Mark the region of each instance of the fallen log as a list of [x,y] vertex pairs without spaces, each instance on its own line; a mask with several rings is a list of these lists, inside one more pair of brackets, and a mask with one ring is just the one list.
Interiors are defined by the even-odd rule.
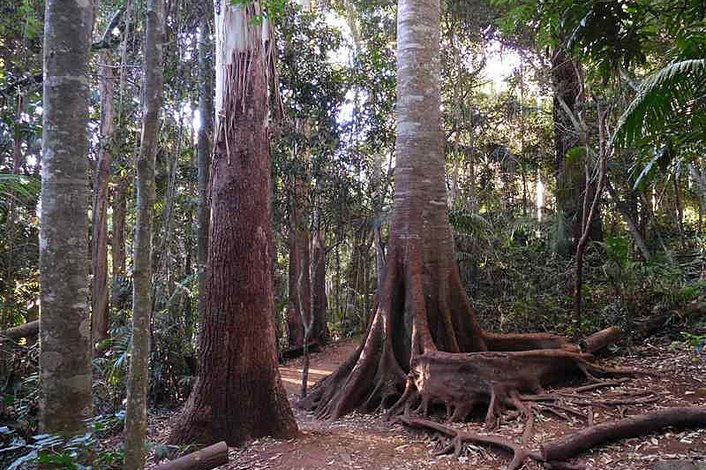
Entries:
[[228,452],[228,445],[223,441],[217,443],[197,451],[160,465],[154,468],[154,470],[209,470],[228,463],[229,459]]
[[598,424],[566,435],[560,438],[540,446],[540,453],[543,461],[562,461],[570,459],[585,451],[611,441],[642,436],[670,427],[679,428],[689,428],[706,426],[706,408],[698,407],[674,407],[626,418],[617,421]]
[[591,354],[595,354],[614,343],[620,338],[622,331],[617,326],[611,326],[611,327],[601,330],[578,342],[581,352]]
[[15,340],[22,338],[31,337],[38,335],[39,331],[39,320],[36,320],[14,327],[5,330],[0,333],[0,335],[10,339]]

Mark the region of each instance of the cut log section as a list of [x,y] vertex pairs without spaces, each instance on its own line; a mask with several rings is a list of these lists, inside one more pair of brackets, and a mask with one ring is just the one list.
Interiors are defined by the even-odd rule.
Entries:
[[228,452],[228,445],[223,441],[212,445],[174,460],[167,462],[156,467],[154,470],[209,470],[228,463],[229,459]]
[[0,335],[10,339],[15,340],[22,338],[26,338],[30,337],[37,336],[39,332],[39,320],[35,320],[15,327],[13,327],[5,330],[0,333]]
[[607,347],[617,342],[623,332],[616,325],[597,332],[580,341],[579,345],[581,352],[591,354],[597,354]]

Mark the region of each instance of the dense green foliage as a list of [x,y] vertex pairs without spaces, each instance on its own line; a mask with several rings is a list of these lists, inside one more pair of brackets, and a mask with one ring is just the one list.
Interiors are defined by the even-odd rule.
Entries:
[[[557,254],[556,239],[562,220],[557,208],[555,132],[576,133],[582,143],[568,153],[578,174],[596,178],[601,140],[598,122],[601,110],[607,110],[610,186],[600,194],[601,239],[589,243],[585,263],[583,332],[611,325],[624,326],[638,342],[653,319],[676,339],[698,344],[706,326],[695,314],[706,295],[706,254],[704,216],[706,209],[706,43],[704,3],[694,0],[588,0],[480,1],[449,1],[442,17],[442,94],[450,216],[462,276],[485,328],[503,331],[577,331],[571,315],[575,258]],[[274,194],[275,281],[281,344],[285,344],[289,240],[293,206],[303,211],[298,223],[311,232],[316,222],[325,234],[328,325],[335,338],[361,334],[374,307],[379,254],[384,254],[394,179],[395,3],[389,0],[337,0],[313,3],[310,11],[293,2],[270,2],[270,19],[275,22],[277,83],[271,123]],[[196,256],[197,166],[194,123],[199,91],[197,42],[204,1],[169,2],[165,72],[165,104],[157,163],[157,193],[155,231],[153,348],[149,397],[153,407],[178,406],[187,396],[196,371],[199,324]],[[38,315],[38,219],[41,130],[41,48],[43,1],[4,2],[0,10],[0,331],[34,320]],[[22,456],[69,468],[73,462],[100,458],[106,468],[121,459],[96,445],[96,436],[114,432],[122,415],[130,337],[131,260],[111,282],[110,338],[100,345],[95,360],[94,398],[97,417],[94,432],[69,443],[37,434],[37,346],[33,339],[0,342],[0,442],[7,448],[0,455],[0,467]],[[133,183],[141,116],[140,89],[144,14],[142,2],[131,2],[137,7],[112,30],[111,57],[122,78],[115,88],[116,132],[109,143],[99,142],[100,103],[97,53],[91,65],[95,90],[91,103],[91,167],[101,144],[111,148],[111,214],[115,214],[117,188],[127,196],[125,251],[130,254],[135,213]],[[557,128],[553,112],[552,51],[562,48],[578,63],[582,90],[572,129]],[[100,1],[94,36],[100,38],[114,14],[130,1]],[[582,199],[586,187],[571,188]]]

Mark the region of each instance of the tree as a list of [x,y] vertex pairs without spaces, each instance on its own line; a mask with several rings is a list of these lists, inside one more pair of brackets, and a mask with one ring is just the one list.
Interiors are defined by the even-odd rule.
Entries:
[[197,154],[199,203],[198,204],[198,217],[197,252],[199,295],[199,314],[202,320],[205,310],[206,269],[208,256],[209,218],[208,190],[211,159],[211,145],[210,138],[213,125],[213,104],[212,63],[210,59],[212,55],[211,42],[209,38],[211,13],[210,2],[202,2],[204,10],[203,18],[200,25],[198,46],[199,60],[199,113],[201,121],[201,126],[198,131]]
[[111,161],[111,140],[114,129],[113,122],[113,90],[116,78],[112,63],[112,55],[109,51],[105,51],[99,56],[100,66],[100,84],[101,104],[100,141],[94,176],[93,216],[92,260],[93,266],[92,305],[92,327],[93,343],[100,342],[108,337],[108,312],[109,308],[108,293],[108,195]]
[[[582,131],[577,118],[584,105],[583,78],[580,63],[563,47],[561,40],[551,57],[551,71],[553,90],[553,112],[555,155],[556,197],[558,221],[556,248],[558,252],[566,255],[572,252],[582,237],[582,222],[584,218],[583,195],[586,184],[585,158],[580,150],[581,145],[586,145],[588,138]],[[594,218],[591,224],[591,239],[600,239],[600,218]]]
[[272,217],[272,187],[270,170],[268,116],[268,81],[271,77],[270,24],[263,18],[260,3],[256,1],[238,7],[224,2],[216,9],[216,123],[211,181],[211,222],[208,258],[205,314],[200,340],[200,370],[191,394],[170,438],[173,442],[211,443],[224,440],[230,445],[238,445],[249,439],[265,435],[286,438],[295,435],[297,428],[278,373],[274,318]]
[[93,21],[93,2],[67,2],[59,0],[47,0],[45,10],[44,56],[44,85],[43,113],[40,260],[41,305],[40,330],[41,427],[44,432],[72,435],[85,428],[84,420],[91,414],[91,337],[89,316],[87,263],[88,243],[87,127],[89,91],[89,80],[87,68]]
[[[423,413],[433,401],[446,404],[450,417],[463,420],[476,403],[486,403],[488,407],[487,422],[493,424],[502,405],[510,404],[517,391],[535,388],[562,377],[564,372],[586,360],[577,353],[557,348],[572,349],[562,337],[548,334],[494,334],[482,330],[463,288],[455,261],[453,242],[447,213],[444,171],[444,142],[441,129],[439,69],[440,0],[400,0],[398,7],[397,137],[396,144],[395,189],[388,254],[383,283],[378,292],[378,303],[359,349],[332,374],[317,385],[300,404],[324,417],[338,417],[355,409],[367,410],[392,405],[392,412],[421,402]],[[498,354],[487,350],[510,351]],[[463,384],[462,392],[453,384]]]
[[147,5],[147,21],[144,50],[144,81],[143,102],[144,110],[140,148],[137,158],[137,208],[133,260],[133,289],[131,354],[128,384],[125,430],[125,452],[124,469],[143,469],[145,460],[146,408],[150,350],[150,327],[152,307],[152,245],[153,209],[155,198],[155,160],[157,151],[159,128],[159,115],[163,99],[163,47],[165,39],[165,0],[150,0]]

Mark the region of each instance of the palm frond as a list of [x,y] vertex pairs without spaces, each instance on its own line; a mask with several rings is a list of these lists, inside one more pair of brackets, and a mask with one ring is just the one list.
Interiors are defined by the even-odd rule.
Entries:
[[2,173],[0,176],[0,206],[7,206],[12,199],[15,203],[22,204],[34,200],[38,197],[40,188],[39,179],[10,173]]
[[[679,120],[690,119],[694,122],[697,114],[704,115],[703,100],[706,93],[706,59],[691,59],[673,63],[659,70],[646,79],[637,95],[621,117],[614,134],[613,143],[623,147],[633,145],[640,137],[648,135],[662,135],[668,132],[671,124]],[[698,125],[693,130],[698,131]]]

